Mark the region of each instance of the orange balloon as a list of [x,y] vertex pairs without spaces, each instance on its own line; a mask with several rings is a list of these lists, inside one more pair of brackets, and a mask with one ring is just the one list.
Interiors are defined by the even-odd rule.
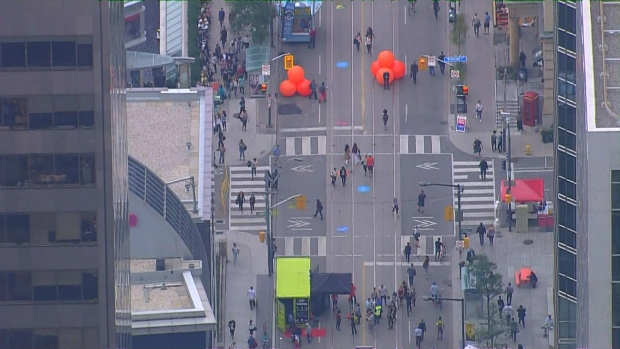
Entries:
[[302,83],[297,84],[296,89],[297,93],[301,95],[302,96],[306,96],[304,97],[310,96],[311,92],[312,92],[310,88],[311,81],[306,79],[301,82]]
[[377,72],[381,67],[378,60],[372,63],[370,67],[371,73],[374,77],[375,76]]
[[402,61],[396,60],[395,59],[392,69],[394,73],[394,78],[396,79],[400,79],[404,76],[406,72],[406,68],[404,63]]
[[381,84],[383,84],[384,80],[383,79],[383,74],[384,72],[388,72],[390,74],[389,79],[389,83],[391,84],[394,80],[394,72],[389,68],[385,68],[383,67],[379,69],[375,75],[377,81]]
[[287,75],[288,75],[288,79],[295,85],[300,83],[304,81],[305,77],[305,73],[302,67],[298,66],[293,66],[292,68],[288,70]]
[[296,85],[292,82],[288,80],[286,80],[280,83],[280,91],[282,95],[288,97],[293,96],[296,92]]
[[377,61],[378,61],[381,67],[386,68],[392,68],[394,63],[394,58],[395,60],[393,53],[390,51],[383,51],[379,53]]

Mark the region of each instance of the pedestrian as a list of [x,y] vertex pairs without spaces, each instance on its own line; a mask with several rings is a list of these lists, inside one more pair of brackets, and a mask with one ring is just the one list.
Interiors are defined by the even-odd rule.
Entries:
[[497,304],[500,314],[502,313],[505,306],[504,300],[502,299],[501,295],[498,297]]
[[322,221],[324,219],[323,216],[323,212],[322,214],[323,209],[323,205],[319,199],[316,199],[316,210],[314,216],[316,219],[317,215],[320,215]]
[[407,272],[409,284],[410,287],[414,286],[413,285],[414,278],[417,274],[416,269],[415,271],[414,265],[415,264],[411,263],[406,272]]
[[384,90],[388,90],[390,89],[389,85],[390,81],[390,74],[388,71],[384,71],[383,76],[383,86]]
[[514,311],[512,307],[513,306],[508,305],[504,306],[504,307],[502,311],[503,314],[506,318],[506,325],[509,326],[510,324],[510,322],[514,315]]
[[489,167],[487,162],[483,157],[479,164],[480,174],[480,178],[483,180],[487,179],[486,178],[486,174]]
[[220,27],[223,27],[223,23],[225,18],[225,12],[222,7],[218,13],[218,17],[220,25]]
[[330,174],[331,184],[335,189],[337,177],[337,168],[334,168],[332,172]]
[[245,93],[245,76],[243,75],[238,78],[238,85],[239,91],[243,96]]
[[249,202],[251,214],[253,214],[255,207],[256,202],[256,198],[254,194],[255,193],[251,193],[249,200]]
[[439,261],[438,260],[441,262],[442,257],[443,259],[443,254],[442,254],[445,249],[445,245],[441,242],[441,238],[437,238],[437,241],[435,241],[435,261]]
[[340,170],[340,176],[342,184],[342,186],[346,186],[347,171],[345,167],[343,165]]
[[497,139],[497,149],[499,153],[503,153],[503,133],[501,130],[500,133]]
[[221,120],[223,132],[227,130],[227,115],[226,111],[222,111],[222,116]]
[[364,171],[364,175],[365,177],[367,176],[368,168],[367,164],[368,156],[369,155],[365,155],[364,159],[362,161],[362,166]]
[[412,79],[415,86],[417,83],[417,82],[418,64],[414,61],[411,65],[410,70],[410,76]]
[[420,322],[418,325],[418,326],[422,331],[422,340],[424,339],[425,333],[427,330],[427,328],[424,320],[422,318]]
[[311,93],[309,97],[309,99],[312,99],[314,96],[314,99],[318,99],[317,94],[317,88],[316,83],[314,79],[312,79],[310,85]]
[[257,174],[257,160],[255,157],[251,162],[250,166],[251,168],[251,175],[252,181],[254,178]]
[[373,154],[368,154],[367,159],[367,166],[370,178],[374,177],[373,176],[374,170],[374,156],[371,155]]
[[518,320],[518,324],[522,324],[523,327],[525,327],[525,324],[526,310],[521,304],[517,310]]
[[418,208],[418,212],[419,212],[423,213],[425,204],[426,195],[423,190],[422,190],[420,194],[418,196],[418,203],[417,201]]
[[237,196],[236,201],[237,204],[240,211],[243,213],[243,207],[245,199],[244,192],[242,191],[240,191]]
[[479,31],[481,24],[480,20],[478,17],[477,13],[475,13],[472,19],[472,26],[474,30],[476,37],[479,37]]
[[421,328],[417,327],[415,330],[415,333],[416,347],[419,349],[421,345],[423,336],[423,332]]
[[274,158],[274,164],[277,166],[281,165],[280,164],[280,159],[281,151],[279,145],[277,143],[272,152],[272,154]]
[[236,323],[234,319],[228,322],[228,326],[232,341],[233,339],[234,341],[234,335],[236,327]]
[[553,329],[553,320],[551,315],[548,315],[542,328],[544,331],[544,335],[542,336],[547,337],[549,332],[549,331]]
[[336,313],[336,330],[339,331],[340,331],[341,319],[341,311],[339,308]]
[[247,131],[247,129],[248,115],[246,110],[243,110],[240,114],[240,120],[242,123],[242,131]]
[[506,295],[506,299],[507,305],[511,305],[512,301],[512,297],[514,292],[514,289],[510,281],[507,286],[505,291]]
[[382,305],[388,304],[387,303],[388,292],[386,288],[386,287],[382,284],[378,291],[379,295],[380,299],[381,297]]
[[481,121],[483,107],[480,100],[478,100],[476,105],[475,107],[476,115],[476,119],[479,119],[480,123]]
[[240,250],[236,242],[233,242],[232,250],[233,260],[233,264],[236,264],[236,262],[238,258]]
[[482,143],[478,137],[477,136],[475,140],[473,143],[473,147],[474,155],[477,155],[479,158],[481,155],[482,148]]
[[491,225],[487,230],[487,236],[489,240],[490,245],[493,246],[494,243],[495,229],[494,225]]
[[438,19],[438,14],[440,10],[439,1],[440,0],[433,0],[433,2],[432,6],[436,20]]
[[334,311],[338,309],[338,294],[331,294],[330,299],[331,297],[332,305],[332,310],[334,310]]
[[517,341],[517,334],[519,331],[518,325],[514,318],[512,318],[510,324],[510,328],[513,341],[514,342],[516,343]]
[[466,258],[469,264],[472,264],[474,260],[475,254],[475,253],[471,247],[467,253]]
[[240,109],[239,114],[246,110],[246,102],[244,97],[242,95],[239,102],[239,105]]
[[226,151],[224,145],[222,144],[220,144],[219,151],[219,164],[223,164],[225,161],[225,155]]
[[[384,109],[383,112],[382,117],[383,125],[386,132],[387,130],[387,124],[389,117],[387,110],[388,109]],[[388,88],[389,90],[389,87]]]
[[351,157],[351,149],[349,145],[347,144],[345,144],[344,151],[344,156],[345,164],[349,165],[349,161]]
[[251,336],[253,336],[254,332],[258,331],[257,330],[257,328],[253,321],[254,320],[249,320],[248,329],[250,337]]
[[351,151],[353,155],[353,162],[356,166],[358,163],[358,159],[357,155],[359,151],[359,147],[358,147],[357,143],[354,143],[352,148]]
[[366,35],[365,44],[367,49],[367,53],[370,54],[372,54],[372,37],[370,35]]
[[252,312],[256,306],[256,292],[253,287],[250,287],[250,288],[247,293],[248,300],[249,300],[250,309]]
[[481,221],[478,227],[477,226],[476,232],[479,236],[480,246],[484,245],[484,237],[486,233],[486,229]]
[[438,57],[438,62],[441,74],[444,75],[445,69],[445,56],[442,50],[441,53]]
[[326,91],[327,87],[326,87],[324,82],[322,82],[320,87],[319,88],[319,95],[320,93],[319,99],[319,103],[328,101],[327,100],[326,97]]
[[279,174],[278,170],[276,167],[271,174],[271,189],[275,190],[276,191],[278,190]]
[[224,27],[222,27],[220,34],[220,40],[222,44],[222,49],[224,48],[227,41],[227,29]]
[[312,27],[309,32],[309,37],[310,41],[309,42],[308,49],[314,49],[315,47],[316,32],[316,28],[314,27]]
[[392,208],[392,213],[394,213],[395,212],[398,217],[399,211],[399,204],[397,198],[395,198],[393,199]]
[[433,77],[435,77],[435,67],[437,63],[437,60],[435,56],[433,55],[429,55],[428,57],[428,61],[427,65],[429,70],[430,75]]
[[497,149],[497,132],[495,129],[492,133],[491,138],[491,144],[492,150],[494,153]]
[[312,328],[309,322],[306,325],[306,326],[305,330],[308,344],[310,344],[312,341]]
[[348,317],[350,322],[351,330],[352,335],[353,335],[357,334],[356,323],[355,319],[355,315],[352,313],[350,313]]
[[247,146],[244,142],[243,139],[240,139],[239,146],[239,161],[245,161],[245,151],[247,150]]
[[425,273],[425,278],[428,279],[428,273],[430,261],[429,256],[425,256],[422,266]]
[[410,263],[410,258],[412,251],[412,247],[410,243],[411,242],[407,242],[407,244],[404,249],[403,254],[404,252],[405,259],[407,263]]
[[353,43],[356,47],[358,52],[359,52],[361,43],[361,34],[358,32],[354,38],[353,41]]
[[485,12],[484,25],[484,33],[485,35],[489,35],[490,22],[491,18],[488,12]]
[[436,321],[437,334],[437,338],[438,340],[442,340],[443,338],[443,333],[445,324],[444,323],[440,315],[439,318],[437,322]]

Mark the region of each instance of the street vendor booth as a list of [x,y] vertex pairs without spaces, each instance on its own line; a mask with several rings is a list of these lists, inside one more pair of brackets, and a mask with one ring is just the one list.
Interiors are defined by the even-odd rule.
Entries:
[[508,193],[508,180],[502,180],[501,185],[502,201],[506,202],[516,215],[516,221],[517,231],[527,231],[530,220],[534,220],[538,226],[540,231],[550,231],[553,226],[553,212],[552,203],[545,201],[544,188],[544,179],[518,179],[511,182],[510,193]]
[[310,279],[311,261],[309,257],[276,257],[276,318],[277,326],[280,331],[285,332],[291,318],[294,320],[296,325],[303,327],[310,321]]
[[321,316],[327,309],[331,309],[331,300],[330,296],[334,294],[339,295],[347,295],[349,294],[352,281],[352,273],[319,273],[313,272],[311,275],[311,311],[314,316]]

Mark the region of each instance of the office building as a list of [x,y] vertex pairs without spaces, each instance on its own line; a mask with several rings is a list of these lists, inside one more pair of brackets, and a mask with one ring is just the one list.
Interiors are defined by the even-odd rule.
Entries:
[[0,348],[131,348],[131,330],[126,117],[125,96],[125,55],[123,2],[105,1],[35,0],[31,1],[5,0],[0,2]]
[[555,329],[552,333],[555,337],[556,348],[565,349],[585,348],[594,349],[620,348],[620,96],[619,80],[620,44],[617,34],[620,28],[620,2],[579,2],[557,1],[556,6],[557,69],[555,138],[556,142],[556,231]]

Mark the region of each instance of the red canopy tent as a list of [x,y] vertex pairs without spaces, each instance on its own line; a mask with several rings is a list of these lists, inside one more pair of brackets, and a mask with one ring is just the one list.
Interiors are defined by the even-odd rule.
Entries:
[[[514,202],[519,203],[539,202],[543,201],[544,195],[544,179],[517,179],[519,180],[514,180],[511,188],[511,192]],[[508,185],[507,180],[502,180],[501,185],[502,201],[505,201],[505,196]]]

